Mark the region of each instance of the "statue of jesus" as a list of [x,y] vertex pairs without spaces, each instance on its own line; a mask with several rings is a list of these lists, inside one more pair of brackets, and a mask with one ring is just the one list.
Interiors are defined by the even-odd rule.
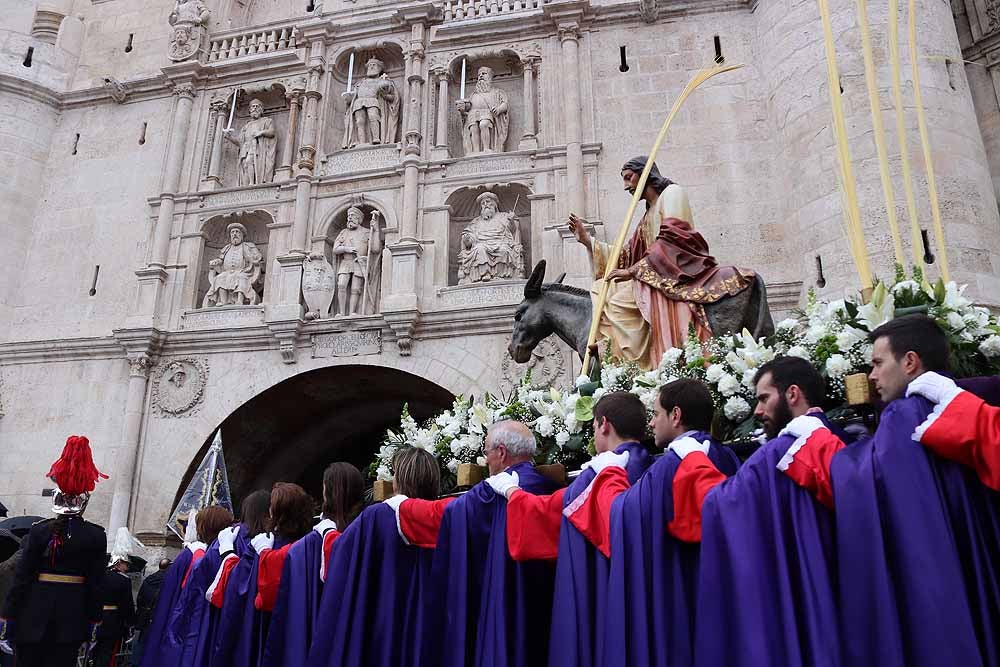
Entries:
[[[737,294],[753,284],[754,272],[729,266],[721,267],[710,254],[706,241],[693,227],[693,218],[684,188],[661,176],[654,162],[642,196],[647,208],[642,220],[623,248],[616,268],[611,272],[608,299],[600,318],[597,341],[610,340],[612,357],[636,363],[645,370],[657,367],[666,349],[684,346],[691,324],[702,342],[713,335],[703,306]],[[590,252],[595,280],[592,290],[595,306],[613,246],[592,240],[582,218],[570,213],[568,226],[577,239]],[[627,161],[621,171],[625,190],[633,194],[648,157],[640,156]]]

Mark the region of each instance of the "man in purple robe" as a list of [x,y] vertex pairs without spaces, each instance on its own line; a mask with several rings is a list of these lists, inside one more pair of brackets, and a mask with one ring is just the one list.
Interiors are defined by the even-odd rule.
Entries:
[[1000,586],[996,574],[1000,565],[1000,495],[982,483],[973,469],[941,458],[918,442],[921,434],[936,418],[926,388],[908,392],[927,371],[947,372],[950,354],[946,336],[931,318],[918,315],[895,318],[870,334],[874,344],[872,379],[886,407],[874,436],[834,456],[831,467],[836,513],[837,554],[844,567],[839,594],[842,653],[845,664],[894,666],[967,665],[1000,665]]

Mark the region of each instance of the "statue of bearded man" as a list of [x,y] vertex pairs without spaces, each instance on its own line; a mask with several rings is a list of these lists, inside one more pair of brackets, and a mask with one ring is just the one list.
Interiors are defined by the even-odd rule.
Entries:
[[489,66],[482,66],[477,73],[477,82],[473,93],[468,100],[457,100],[456,107],[463,116],[463,146],[466,154],[486,152],[503,152],[509,129],[509,106],[507,93],[492,85],[493,71]]
[[476,199],[481,207],[481,214],[469,223],[461,235],[461,249],[459,253],[458,285],[485,282],[495,279],[524,278],[523,248],[520,237],[519,220],[514,212],[498,212],[498,196],[492,192],[485,192]]
[[223,136],[232,143],[239,146],[239,175],[238,182],[240,186],[254,185],[273,182],[277,141],[276,132],[273,121],[270,117],[263,117],[263,105],[259,99],[253,99],[249,106],[250,118],[240,131],[238,140],[233,129],[225,130]]
[[390,144],[395,143],[400,111],[400,97],[392,80],[386,75],[384,62],[376,58],[371,58],[366,64],[366,76],[358,80],[354,91],[347,91],[342,94],[347,103],[344,138],[342,144],[342,148],[352,148],[358,145],[375,144]]
[[245,240],[247,232],[245,226],[239,223],[232,223],[226,228],[231,242],[220,251],[219,257],[209,262],[209,271],[210,287],[203,300],[203,308],[231,305],[256,305],[261,301],[253,286],[262,281],[263,257],[256,245]]

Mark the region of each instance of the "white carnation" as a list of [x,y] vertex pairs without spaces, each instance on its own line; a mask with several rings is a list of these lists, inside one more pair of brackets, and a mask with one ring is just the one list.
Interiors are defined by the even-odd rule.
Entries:
[[706,370],[705,380],[711,383],[717,383],[725,373],[724,367],[720,364],[711,364]]
[[450,444],[449,448],[453,456],[458,456],[464,448],[463,440],[455,438]]
[[790,347],[786,354],[788,356],[792,356],[801,358],[807,360],[811,359],[809,352],[805,347],[797,345]]
[[435,441],[435,433],[428,429],[420,429],[415,433],[411,443],[414,446],[429,452],[433,453]]
[[590,378],[585,375],[581,375],[575,378],[575,387],[579,388],[580,387],[590,382]]
[[966,324],[962,316],[955,312],[949,312],[947,316],[947,324],[950,329],[955,332],[960,331],[965,328]]
[[726,373],[720,379],[718,383],[718,391],[725,396],[731,396],[739,391],[741,387],[740,382],[730,374]]
[[854,345],[864,340],[867,336],[866,332],[850,326],[846,326],[837,336],[836,341],[838,348],[841,352],[847,352],[851,350]]
[[791,318],[786,318],[779,322],[776,326],[777,331],[788,331],[793,330],[797,327],[798,323],[797,319]]
[[677,364],[684,352],[683,350],[675,347],[670,347],[663,355],[660,362],[660,367],[669,367]]
[[727,419],[734,422],[739,422],[747,418],[751,411],[750,406],[746,400],[739,396],[731,396],[725,403],[723,407],[724,414]]
[[753,368],[749,368],[743,373],[742,382],[745,387],[750,388],[754,388],[754,379],[756,375],[757,369]]
[[540,436],[545,437],[552,436],[555,431],[553,419],[547,415],[543,415],[534,421],[534,429]]
[[916,282],[912,280],[904,280],[894,285],[891,290],[894,295],[904,291],[909,291],[913,293],[919,293],[921,290],[921,286]]
[[979,344],[979,349],[986,357],[991,358],[1000,356],[1000,336],[996,335],[991,335]]
[[814,344],[818,343],[820,339],[827,335],[828,331],[826,326],[822,325],[813,325],[808,328],[803,337],[805,343]]
[[570,432],[563,430],[556,433],[555,438],[556,444],[561,448],[567,443],[570,438]]
[[452,459],[447,462],[446,466],[449,471],[453,473],[456,473],[460,462],[456,459]]
[[595,403],[600,400],[600,398],[604,396],[608,391],[605,387],[598,387],[595,391],[593,395],[593,400],[594,398]]
[[834,377],[840,377],[845,375],[851,371],[852,369],[851,363],[841,354],[834,354],[826,361],[826,370],[829,376]]
[[376,476],[377,480],[382,481],[392,481],[392,476],[387,465],[379,465],[376,471]]
[[476,460],[476,464],[481,467],[485,467],[486,465],[486,460],[485,456],[478,456]]

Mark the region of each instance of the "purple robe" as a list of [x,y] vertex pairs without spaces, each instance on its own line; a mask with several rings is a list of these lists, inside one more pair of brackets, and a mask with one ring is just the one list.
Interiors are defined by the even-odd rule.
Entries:
[[261,664],[267,667],[299,667],[305,664],[318,613],[322,586],[319,576],[321,562],[323,558],[323,537],[313,529],[289,549],[284,562],[277,599],[273,611]]
[[[552,607],[551,634],[548,665],[560,665],[586,667],[603,664],[595,660],[597,644],[603,643],[607,625],[597,623],[598,617],[603,617],[608,598],[609,560],[580,533],[565,516],[560,520],[559,542]],[[615,453],[630,452],[626,473],[630,484],[636,484],[654,461],[640,442],[626,442],[615,448]],[[584,491],[596,477],[592,468],[585,468],[567,489],[563,497],[563,506],[568,505]]]
[[429,635],[422,626],[420,610],[421,599],[430,588],[430,572],[433,550],[406,545],[398,535],[395,512],[386,503],[378,503],[365,509],[334,543],[326,582],[323,588],[316,627],[323,630],[314,635],[307,663],[311,667],[404,667],[420,664],[421,640],[440,646],[440,638]]
[[[670,535],[667,526],[674,519],[673,480],[682,459],[667,450],[641,479],[613,502],[610,519],[611,545],[610,572],[596,590],[606,589],[606,604],[598,609],[602,623],[595,628],[597,639],[593,661],[578,663],[604,666],[617,665],[691,665],[693,658],[694,625],[699,571],[699,545],[679,541]],[[723,474],[731,477],[739,468],[739,460],[731,449],[721,445],[706,432],[696,432],[692,435],[697,441],[711,441],[708,457]]]
[[698,666],[757,667],[764,665],[811,665],[819,667],[840,665],[836,597],[836,572],[833,513],[775,466],[795,440],[794,436],[779,436],[759,448],[732,477],[708,492],[702,508],[702,533],[695,627],[694,661]]
[[831,465],[836,515],[838,557],[845,565],[839,594],[844,664],[892,666],[971,665],[1000,665],[1000,495],[982,484],[972,470],[939,458],[911,438],[916,427],[930,414],[932,405],[921,397],[899,399],[886,406],[876,435],[837,453]]
[[175,607],[182,593],[181,585],[193,558],[193,553],[185,547],[167,570],[153,614],[150,624],[143,637],[144,649],[140,667],[173,667],[179,663],[179,652],[176,646],[167,640],[167,630],[172,620]]

